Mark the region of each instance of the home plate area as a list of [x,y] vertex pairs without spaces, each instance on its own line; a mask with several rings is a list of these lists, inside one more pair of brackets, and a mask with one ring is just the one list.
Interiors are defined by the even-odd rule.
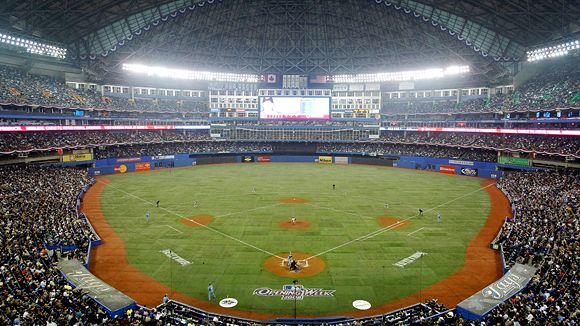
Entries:
[[320,257],[312,257],[312,255],[307,253],[293,252],[292,255],[298,266],[297,270],[291,270],[287,259],[281,257],[288,257],[289,253],[288,252],[269,257],[264,264],[265,268],[272,273],[279,276],[297,278],[308,277],[316,275],[323,271],[327,265]]

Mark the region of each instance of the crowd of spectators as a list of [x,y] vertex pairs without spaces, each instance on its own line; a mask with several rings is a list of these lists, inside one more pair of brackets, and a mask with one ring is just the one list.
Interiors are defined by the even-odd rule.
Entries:
[[486,97],[460,101],[454,100],[447,100],[429,101],[424,99],[396,100],[385,101],[382,110],[384,114],[445,113],[468,112],[496,112],[550,110],[558,108],[580,107],[580,65],[578,59],[573,59],[565,63],[557,61],[545,68],[544,72],[529,80],[511,94],[496,94]]
[[[384,153],[402,155],[445,157],[480,158],[485,161],[495,161],[496,151],[529,152],[543,155],[570,156],[580,157],[580,144],[575,137],[557,136],[453,133],[401,132],[385,132],[376,141],[368,142],[321,145],[323,149],[334,149],[338,151]],[[221,141],[212,141],[207,131],[188,131],[167,130],[163,131],[105,131],[26,133],[0,133],[0,153],[11,153],[19,151],[30,151],[53,150],[59,148],[101,147],[108,157],[117,154],[142,155],[146,152],[201,152],[205,151],[216,152],[224,151],[235,152],[236,143],[225,143]],[[242,150],[247,142],[240,142],[238,146]],[[199,141],[205,141],[200,146]]]
[[132,99],[125,97],[104,96],[92,89],[74,89],[69,87],[62,81],[53,77],[31,74],[19,69],[0,65],[0,103],[23,104],[51,107],[85,108],[143,112],[207,112],[207,103],[203,101],[192,100],[152,99]]
[[[107,315],[88,299],[81,291],[73,290],[59,273],[55,265],[58,259],[85,259],[89,241],[95,236],[84,219],[77,217],[75,209],[77,196],[83,187],[91,182],[86,171],[70,169],[11,166],[0,168],[0,203],[0,228],[2,232],[0,239],[1,274],[0,289],[2,296],[0,303],[0,324],[55,325],[75,324],[88,318],[95,318],[99,321]],[[76,246],[76,250],[60,253],[55,250],[47,250],[46,245],[59,245]]]
[[0,153],[9,153],[15,151],[21,151],[42,150],[60,148],[70,148],[91,147],[121,144],[173,143],[176,142],[187,142],[203,140],[210,140],[208,132],[167,130],[162,131],[94,131],[72,132],[43,132],[5,133],[0,134]]
[[409,156],[419,156],[443,158],[458,159],[473,161],[492,162],[497,162],[497,152],[492,150],[468,148],[461,148],[445,146],[405,144],[401,143],[371,142],[358,143],[320,143],[318,146],[318,153],[363,153],[367,155],[377,156],[386,155]]
[[219,141],[197,141],[199,142],[176,143],[154,144],[142,144],[114,146],[109,146],[95,149],[95,158],[99,159],[119,157],[127,157],[153,155],[163,155],[179,153],[243,153],[272,152],[272,144],[259,142],[241,142]]
[[425,144],[432,145],[440,145],[456,147],[465,147],[498,150],[523,151],[552,154],[557,154],[580,157],[580,143],[576,137],[571,136],[567,137],[530,135],[494,134],[465,133],[415,132],[389,132],[381,135],[381,141],[396,143]]
[[527,288],[491,312],[487,319],[492,324],[512,324],[518,320],[520,324],[541,325],[557,324],[568,325],[580,319],[578,266],[580,262],[580,249],[578,242],[580,235],[580,174],[570,172],[514,173],[505,173],[498,185],[515,201],[516,211],[515,219],[507,223],[511,226],[505,229],[497,243],[502,244],[507,266],[511,267],[516,262],[535,266],[539,268]]

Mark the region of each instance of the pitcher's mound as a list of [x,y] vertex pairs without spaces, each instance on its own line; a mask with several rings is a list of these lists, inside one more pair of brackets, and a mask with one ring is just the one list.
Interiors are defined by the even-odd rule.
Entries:
[[303,220],[298,220],[294,223],[291,222],[291,220],[284,220],[279,223],[279,226],[284,229],[292,229],[290,230],[297,229],[307,229],[310,227],[311,223],[307,221]]
[[397,228],[404,227],[412,223],[408,220],[404,221],[401,219],[394,217],[388,217],[382,216],[377,219],[377,222],[381,225],[385,227]]
[[310,201],[306,199],[298,197],[288,197],[290,198],[286,198],[280,199],[280,203],[285,204],[305,204],[310,203]]
[[210,224],[213,220],[213,217],[210,215],[198,215],[188,218],[182,218],[180,221],[181,223],[191,227],[201,227],[201,226]]
[[[300,267],[299,271],[290,271],[289,268],[287,259],[289,252],[278,254],[279,257],[273,256],[267,259],[265,263],[266,269],[272,273],[278,276],[292,278],[302,278],[316,275],[322,272],[326,266],[325,262],[320,257],[315,257],[308,259],[311,255],[306,253],[292,252],[293,259],[297,261]],[[284,256],[284,259],[279,258]]]

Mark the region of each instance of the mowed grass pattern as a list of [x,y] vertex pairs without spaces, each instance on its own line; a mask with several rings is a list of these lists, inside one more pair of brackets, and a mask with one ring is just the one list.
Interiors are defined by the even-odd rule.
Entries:
[[[289,164],[270,163],[220,165],[111,176],[101,198],[101,207],[108,222],[124,241],[129,262],[143,272],[177,291],[207,301],[207,283],[214,282],[218,298],[233,297],[239,300],[238,309],[285,315],[292,315],[293,303],[274,297],[252,296],[254,289],[264,287],[279,289],[293,280],[271,274],[263,265],[270,252],[275,254],[290,251],[321,255],[327,266],[321,274],[298,281],[306,287],[337,290],[332,298],[306,298],[298,304],[298,313],[305,315],[352,311],[352,301],[358,299],[368,300],[374,306],[412,294],[447,277],[463,265],[467,245],[485,223],[490,210],[490,200],[479,179],[400,169],[353,165]],[[380,216],[411,218],[408,226],[391,229],[363,241],[357,241],[336,249],[331,249],[383,228],[376,220]],[[179,223],[180,217],[191,217],[204,214],[215,216],[209,228],[192,228]],[[284,230],[277,225],[293,216],[313,223],[308,230]],[[428,254],[403,269],[392,265],[417,251],[422,251]],[[193,264],[184,266],[172,261],[159,251],[169,249]],[[280,204],[279,199],[297,196],[310,200],[310,204]],[[440,206],[442,222],[437,224],[435,207]],[[426,211],[423,217],[416,217],[419,207]],[[151,220],[146,224],[145,211],[151,211]],[[154,207],[158,199],[162,208]]]

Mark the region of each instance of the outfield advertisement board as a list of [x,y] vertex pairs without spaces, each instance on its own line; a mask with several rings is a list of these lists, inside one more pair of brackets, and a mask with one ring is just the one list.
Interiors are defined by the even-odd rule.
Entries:
[[537,268],[527,265],[516,263],[502,278],[458,304],[457,311],[464,317],[468,319],[483,319],[486,314],[495,307],[510,298],[524,289],[536,272]]
[[470,176],[478,176],[478,170],[474,168],[466,168],[462,167],[460,171],[461,171],[461,175]]
[[85,153],[83,154],[79,154],[63,155],[62,157],[62,161],[65,162],[73,162],[90,161],[94,158],[93,157],[91,153]]
[[254,162],[254,157],[252,156],[242,156],[241,158],[241,162],[244,163],[250,163]]
[[143,162],[145,163],[136,163],[135,166],[135,171],[138,172],[150,171],[151,169],[151,163],[147,162]]
[[256,156],[256,161],[259,162],[270,162],[272,161],[272,157],[269,155],[260,155]]
[[439,172],[446,174],[448,174],[452,175],[456,174],[455,168],[454,166],[444,165],[440,165],[439,170]]
[[319,156],[318,158],[318,162],[320,163],[327,164],[332,164],[333,160],[332,156]]

